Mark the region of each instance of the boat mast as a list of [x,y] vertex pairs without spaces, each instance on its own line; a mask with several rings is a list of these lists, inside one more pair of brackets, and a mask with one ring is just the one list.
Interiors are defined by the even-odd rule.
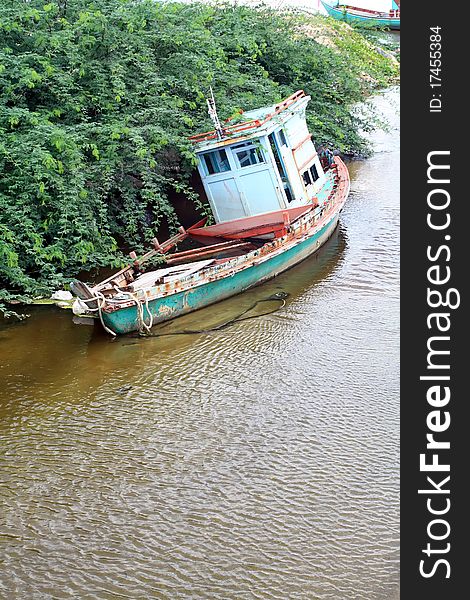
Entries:
[[207,99],[208,113],[211,119],[214,124],[215,130],[218,140],[223,139],[224,135],[224,131],[221,125],[217,112],[215,100],[212,88],[210,85],[210,98]]

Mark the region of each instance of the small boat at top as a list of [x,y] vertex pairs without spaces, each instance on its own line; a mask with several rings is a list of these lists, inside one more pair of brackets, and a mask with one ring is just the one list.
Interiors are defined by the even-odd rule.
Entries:
[[[204,219],[185,229],[181,227],[177,234],[161,243],[154,237],[152,249],[140,257],[131,252],[132,263],[94,286],[78,281],[72,282],[71,289],[78,298],[75,304],[74,314],[98,316],[105,330],[114,335],[138,331],[149,332],[152,326],[209,305],[244,291],[274,277],[316,252],[335,230],[342,209],[349,192],[349,173],[343,161],[328,150],[316,151],[306,124],[306,109],[310,97],[300,90],[278,104],[243,113],[236,123],[229,120],[222,125],[218,118],[213,97],[208,100],[209,112],[215,126],[215,130],[190,137],[198,157],[198,168],[216,224],[208,225]],[[175,246],[184,241],[198,246],[174,252]]]
[[341,3],[339,0],[334,4],[321,0],[322,4],[329,15],[338,20],[342,20],[349,23],[365,25],[369,27],[386,28],[396,30],[400,30],[400,0],[372,0],[365,2],[360,2],[360,0],[354,0],[354,5]]

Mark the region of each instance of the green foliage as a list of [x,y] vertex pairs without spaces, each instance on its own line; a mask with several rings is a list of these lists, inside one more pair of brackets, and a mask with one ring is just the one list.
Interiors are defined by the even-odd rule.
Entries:
[[[117,265],[123,258],[118,249],[125,242],[139,251],[163,223],[174,229],[179,223],[169,198],[174,192],[183,193],[203,212],[206,208],[189,185],[189,177],[197,163],[187,136],[210,127],[204,102],[210,85],[214,86],[220,115],[226,116],[275,102],[301,88],[313,96],[308,120],[316,141],[356,154],[366,149],[358,131],[367,124],[350,109],[377,87],[387,85],[396,74],[396,66],[358,33],[317,17],[278,14],[266,8],[197,4],[161,3],[150,0],[3,0],[0,7],[0,283],[0,302],[21,293],[31,296],[45,294],[84,269]],[[317,42],[309,32],[311,26],[330,31],[333,48]]]

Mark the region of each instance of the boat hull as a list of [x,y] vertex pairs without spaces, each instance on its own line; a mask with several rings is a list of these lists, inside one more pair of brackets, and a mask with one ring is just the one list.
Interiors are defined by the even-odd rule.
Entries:
[[394,30],[400,30],[400,18],[372,16],[355,14],[341,7],[334,7],[323,1],[322,3],[329,16],[348,23],[361,24],[369,27],[386,28]]
[[[229,276],[202,284],[185,291],[180,292],[164,297],[150,300],[144,308],[143,316],[147,322],[150,318],[149,311],[153,318],[153,324],[161,323],[210,305],[235,295],[275,277],[308,257],[318,250],[333,233],[338,223],[339,215],[339,210],[316,232],[292,247],[262,262],[236,272]],[[105,325],[118,334],[124,334],[139,330],[140,326],[138,312],[136,306],[131,306],[109,313],[102,312]]]

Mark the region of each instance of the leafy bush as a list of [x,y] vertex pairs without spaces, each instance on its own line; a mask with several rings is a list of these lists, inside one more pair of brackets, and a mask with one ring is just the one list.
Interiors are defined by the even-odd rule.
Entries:
[[[174,192],[183,193],[203,212],[205,207],[188,182],[196,163],[188,135],[210,128],[205,101],[210,84],[215,90],[219,112],[225,118],[241,108],[250,109],[276,102],[300,88],[312,95],[308,121],[316,141],[356,154],[366,150],[358,131],[372,123],[350,110],[352,106],[396,76],[396,64],[375,51],[369,42],[349,27],[318,17],[306,17],[296,13],[280,15],[269,9],[224,5],[161,3],[150,0],[3,0],[0,7],[0,283],[0,300],[9,300],[21,293],[31,296],[45,294],[83,269],[117,265],[123,258],[118,249],[125,242],[139,250],[164,223],[174,228],[178,222],[170,199]],[[329,35],[329,44],[317,43],[311,29]]]

